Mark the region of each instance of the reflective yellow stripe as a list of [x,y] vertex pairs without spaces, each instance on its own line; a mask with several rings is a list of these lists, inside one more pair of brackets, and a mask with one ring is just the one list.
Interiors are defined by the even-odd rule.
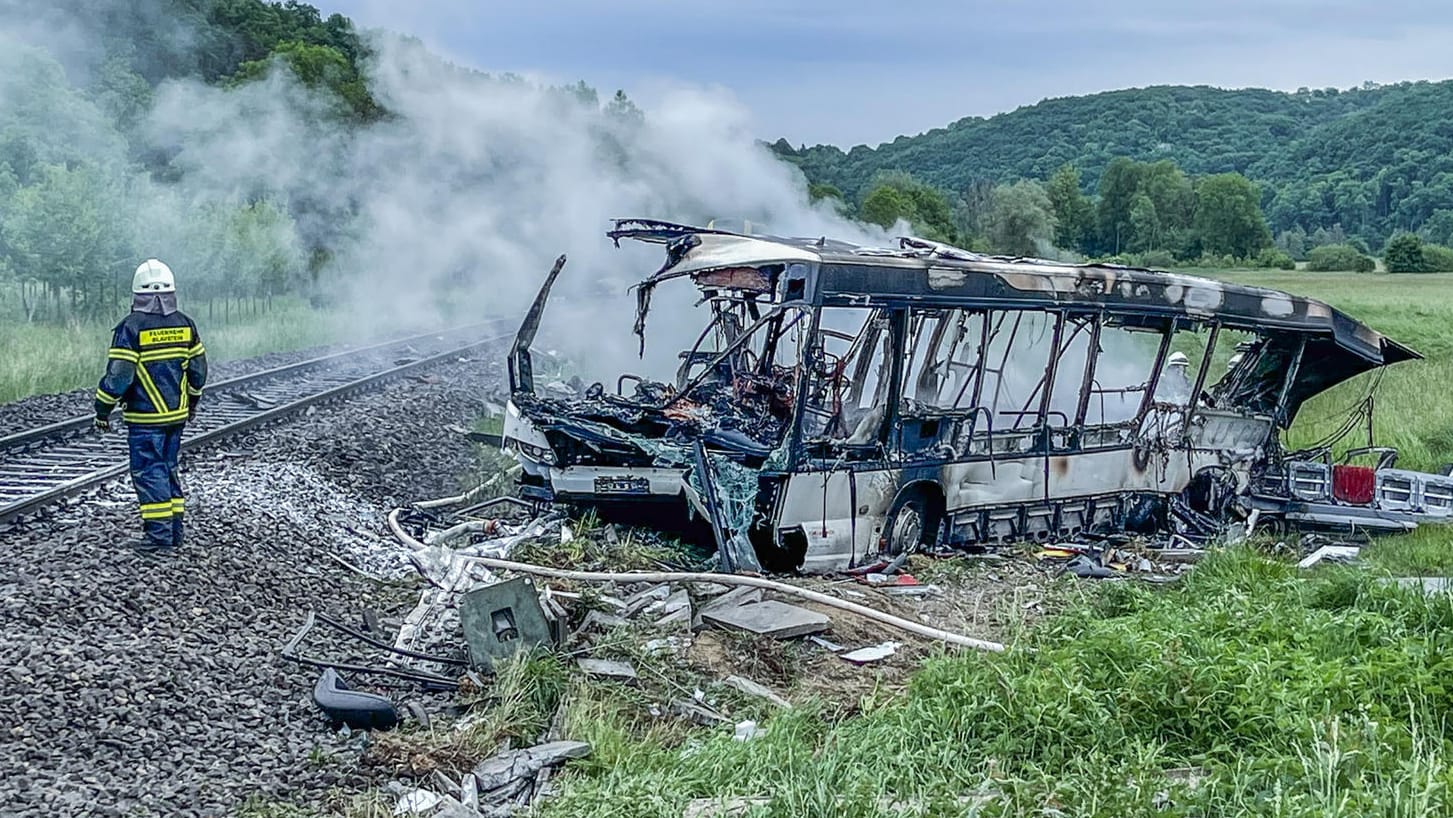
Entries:
[[205,353],[204,347],[200,341],[188,350],[188,357],[195,357]]
[[164,519],[172,517],[174,513],[174,500],[162,501],[164,502],[145,504],[140,504],[140,514],[143,520]]
[[189,384],[187,388],[188,393],[193,397],[197,397],[201,396],[203,391],[202,389],[193,387]]
[[123,348],[112,347],[108,349],[108,359],[121,360],[129,361],[134,363],[138,362],[139,358],[138,353],[135,351]]
[[97,401],[110,405],[116,404],[120,398],[116,396],[112,396],[98,388],[95,396]]
[[171,412],[159,413],[123,412],[123,417],[128,423],[140,425],[156,425],[180,422],[187,419],[188,412],[184,409]]
[[155,413],[165,413],[176,410],[164,401],[145,364],[140,364],[137,368],[137,376],[153,407]]
[[174,515],[180,515],[184,513],[184,498],[174,498],[171,502],[171,510]]
[[167,348],[156,350],[144,351],[140,353],[139,358],[140,362],[146,362],[168,360],[185,360],[188,356],[187,350],[178,348]]

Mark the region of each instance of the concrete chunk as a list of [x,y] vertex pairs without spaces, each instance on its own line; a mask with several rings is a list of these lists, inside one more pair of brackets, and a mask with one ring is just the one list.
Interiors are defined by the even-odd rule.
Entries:
[[541,769],[561,763],[568,759],[585,757],[591,753],[591,745],[585,742],[565,741],[556,741],[525,749],[509,751],[481,762],[473,770],[480,791],[493,791],[514,784],[520,779],[531,777]]
[[584,672],[590,675],[627,680],[637,678],[637,673],[633,665],[627,662],[590,658],[580,658],[577,663]]
[[830,620],[826,615],[803,608],[771,600],[751,604],[728,607],[712,606],[702,614],[704,621],[723,628],[741,630],[778,639],[788,639],[824,631],[830,626]]
[[653,604],[667,599],[671,594],[670,585],[660,584],[632,596],[625,600],[626,606],[623,614],[628,617],[633,616],[649,607]]
[[748,586],[740,586],[704,605],[702,610],[703,614],[716,609],[730,608],[763,601],[763,594],[762,589]]

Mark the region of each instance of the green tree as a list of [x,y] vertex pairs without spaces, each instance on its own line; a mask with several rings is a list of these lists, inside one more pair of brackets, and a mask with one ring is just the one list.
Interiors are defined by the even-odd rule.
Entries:
[[901,219],[910,222],[915,214],[910,199],[897,189],[886,185],[881,185],[868,192],[859,209],[860,217],[867,222],[888,229]]
[[1434,211],[1420,229],[1419,234],[1428,242],[1438,245],[1448,245],[1453,244],[1453,209],[1439,209]]
[[1388,273],[1413,273],[1425,271],[1422,239],[1415,234],[1405,232],[1393,236],[1388,242],[1384,250],[1384,265]]
[[845,198],[842,193],[837,187],[829,184],[813,183],[808,185],[808,191],[809,201],[815,203],[823,199],[835,199],[841,201]]
[[1052,242],[1055,229],[1055,218],[1049,198],[1043,186],[1036,181],[1022,180],[1011,185],[1002,185],[994,189],[988,221],[987,237],[992,251],[1014,256],[1031,257],[1042,255],[1044,247]]
[[1157,209],[1151,198],[1144,193],[1138,193],[1133,200],[1129,215],[1130,234],[1129,249],[1139,252],[1160,249],[1161,224]]
[[916,234],[928,239],[953,244],[958,243],[959,234],[954,222],[953,211],[944,193],[903,173],[886,173],[879,176],[875,185],[864,198],[859,213],[864,220],[888,228],[899,218],[907,220]]
[[1426,272],[1453,272],[1453,248],[1434,244],[1423,244],[1423,267]]
[[73,169],[58,165],[43,166],[36,183],[17,190],[6,209],[3,229],[3,243],[9,252],[10,264],[19,280],[40,284],[48,294],[54,310],[59,313],[63,295],[68,294],[71,312],[87,309],[98,312],[106,303],[112,276],[129,260],[130,248],[121,241],[126,234],[119,215],[127,212],[117,180],[95,167],[80,166]]
[[1090,252],[1095,222],[1094,206],[1082,192],[1080,186],[1080,173],[1073,165],[1067,164],[1060,167],[1050,179],[1046,191],[1055,223],[1054,244],[1060,248],[1082,252]]
[[1238,258],[1253,258],[1260,249],[1270,246],[1271,236],[1260,208],[1260,194],[1255,185],[1238,173],[1224,173],[1202,178],[1196,188],[1196,201],[1194,229],[1204,252]]
[[1103,253],[1117,254],[1131,245],[1132,229],[1130,214],[1140,183],[1140,165],[1125,157],[1117,157],[1106,168],[1099,182],[1099,200],[1097,206],[1098,250]]
[[607,117],[621,124],[633,127],[641,125],[644,121],[644,113],[628,97],[623,90],[617,90],[614,96],[606,105],[604,110]]
[[278,44],[266,59],[251,61],[241,64],[230,82],[235,85],[254,81],[269,74],[275,65],[285,65],[303,86],[313,89],[324,89],[330,92],[339,103],[338,113],[366,121],[380,118],[382,111],[367,89],[366,83],[354,64],[350,62],[346,55],[334,47],[295,41],[286,41]]

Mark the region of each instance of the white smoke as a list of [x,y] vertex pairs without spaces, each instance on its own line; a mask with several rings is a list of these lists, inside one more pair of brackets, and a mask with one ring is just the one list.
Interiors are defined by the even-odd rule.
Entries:
[[663,288],[652,310],[647,362],[635,362],[634,299],[625,289],[661,264],[660,248],[615,250],[603,235],[613,217],[640,216],[698,223],[714,218],[746,219],[782,235],[825,235],[881,243],[827,207],[809,207],[803,178],[753,139],[748,113],[724,92],[680,88],[643,104],[644,117],[604,112],[609,102],[513,78],[494,78],[445,63],[411,41],[377,36],[370,91],[391,116],[363,128],[344,127],[329,113],[334,100],[300,85],[280,66],[264,80],[231,89],[189,81],[163,84],[145,126],[151,141],[175,153],[172,160],[193,200],[266,195],[290,202],[303,231],[347,225],[329,241],[337,250],[323,275],[360,322],[456,324],[472,316],[520,316],[557,254],[571,258],[553,296],[538,344],[586,363],[597,378],[629,368],[663,376],[707,318],[689,309],[696,292],[688,285]]

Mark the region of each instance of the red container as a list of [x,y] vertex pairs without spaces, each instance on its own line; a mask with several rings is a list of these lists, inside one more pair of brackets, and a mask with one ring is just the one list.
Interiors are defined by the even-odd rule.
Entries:
[[1373,467],[1343,464],[1332,466],[1332,493],[1335,500],[1354,505],[1368,505],[1372,503],[1375,493],[1375,471]]

